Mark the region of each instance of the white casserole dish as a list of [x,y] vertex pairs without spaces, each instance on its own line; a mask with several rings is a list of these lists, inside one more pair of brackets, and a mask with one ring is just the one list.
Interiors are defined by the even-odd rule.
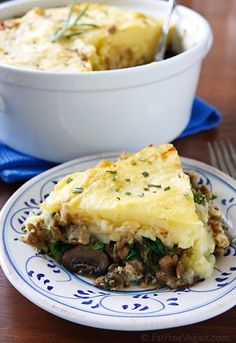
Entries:
[[[197,13],[183,6],[178,6],[178,12],[181,18],[181,32],[186,51],[172,58],[163,61],[132,68],[107,71],[72,73],[60,73],[28,70],[5,65],[0,63],[0,139],[12,148],[39,158],[57,162],[63,162],[82,155],[93,153],[126,149],[137,150],[150,143],[157,144],[170,141],[177,137],[183,130],[189,121],[192,103],[199,77],[202,61],[210,49],[212,42],[212,31],[207,21]],[[68,0],[18,0],[0,5],[0,19],[16,16],[20,16],[35,6],[48,7],[55,7],[65,5]],[[165,15],[167,2],[154,0],[107,0],[106,4],[126,7],[152,14]],[[104,2],[100,0],[93,1],[86,2]]]

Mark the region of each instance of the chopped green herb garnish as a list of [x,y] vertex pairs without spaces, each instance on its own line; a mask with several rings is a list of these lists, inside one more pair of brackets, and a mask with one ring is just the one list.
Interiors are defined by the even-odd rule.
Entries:
[[150,174],[146,171],[145,171],[142,173],[144,177],[148,177],[149,175]]
[[73,193],[79,193],[79,194],[83,193],[84,189],[85,188],[79,187],[75,187],[73,191]]
[[148,188],[149,187],[161,188],[161,185],[152,184],[148,184]]
[[71,245],[62,241],[58,241],[56,242],[51,242],[49,245],[49,252],[50,252],[52,257],[59,261],[62,256],[71,246]]
[[115,192],[119,192],[119,190],[121,189],[117,188],[116,187]]
[[32,214],[37,215],[38,215],[42,214],[42,210],[40,209],[34,209],[33,211],[32,209]]
[[168,186],[164,188],[164,191],[166,191],[170,190],[170,186]]
[[118,179],[117,178],[116,176],[113,176],[111,180],[114,182]]
[[201,203],[205,200],[205,196],[200,192],[196,192],[194,195],[194,202],[198,204],[203,204]]
[[90,242],[89,245],[91,249],[99,251],[103,251],[105,246],[104,243],[99,240],[95,237],[92,237]]
[[70,177],[66,180],[67,185],[68,184],[72,181],[74,180]]
[[141,197],[144,197],[145,196],[144,193],[142,193],[137,196]]
[[145,191],[150,191],[150,189],[145,187],[145,188],[142,189]]
[[126,195],[129,196],[133,193],[130,192],[125,192]]
[[213,194],[212,195],[211,200],[213,200],[217,199],[217,195]]
[[184,197],[187,199],[190,199],[190,195],[188,193],[184,193]]
[[126,182],[130,182],[131,181],[130,178],[126,178],[125,180]]
[[115,170],[108,170],[105,172],[110,173],[114,175],[118,174],[117,173],[117,171]]
[[120,200],[120,197],[116,197],[117,200]]

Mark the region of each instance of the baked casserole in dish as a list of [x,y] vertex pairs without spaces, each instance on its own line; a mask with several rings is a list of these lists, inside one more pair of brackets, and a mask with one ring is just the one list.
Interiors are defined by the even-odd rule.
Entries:
[[[108,70],[141,65],[154,61],[155,53],[161,36],[163,20],[157,17],[128,9],[93,3],[82,3],[78,5],[73,0],[70,5],[62,7],[45,9],[37,7],[27,12],[23,17],[0,21],[0,62],[19,67],[40,70],[69,72]],[[170,31],[169,39],[174,29],[173,24]]]

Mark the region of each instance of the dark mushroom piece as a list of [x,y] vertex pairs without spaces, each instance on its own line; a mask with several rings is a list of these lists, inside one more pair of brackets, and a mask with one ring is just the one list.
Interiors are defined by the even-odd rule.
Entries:
[[109,258],[104,252],[93,250],[88,246],[80,244],[66,251],[61,258],[61,262],[65,268],[69,270],[74,273],[90,276],[98,276],[102,275],[106,273],[110,264]]

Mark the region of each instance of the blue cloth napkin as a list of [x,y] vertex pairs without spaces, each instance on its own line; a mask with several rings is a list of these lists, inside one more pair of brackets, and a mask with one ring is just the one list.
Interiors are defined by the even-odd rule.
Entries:
[[[44,171],[56,165],[55,164],[40,160],[24,154],[18,152],[10,148],[5,145],[0,143],[0,178],[7,183],[11,183],[19,181],[24,181],[31,178]],[[211,105],[199,98],[195,98],[193,105],[191,118],[189,123],[187,127],[179,137],[184,137],[193,134],[216,127],[219,123],[221,119],[221,115],[219,111]]]
[[214,107],[205,101],[201,99],[196,97],[193,103],[192,111],[191,116],[189,123],[186,128],[179,137],[180,138],[185,137],[189,135],[194,134],[211,129],[217,126],[220,122],[222,118],[222,116],[220,112]]

